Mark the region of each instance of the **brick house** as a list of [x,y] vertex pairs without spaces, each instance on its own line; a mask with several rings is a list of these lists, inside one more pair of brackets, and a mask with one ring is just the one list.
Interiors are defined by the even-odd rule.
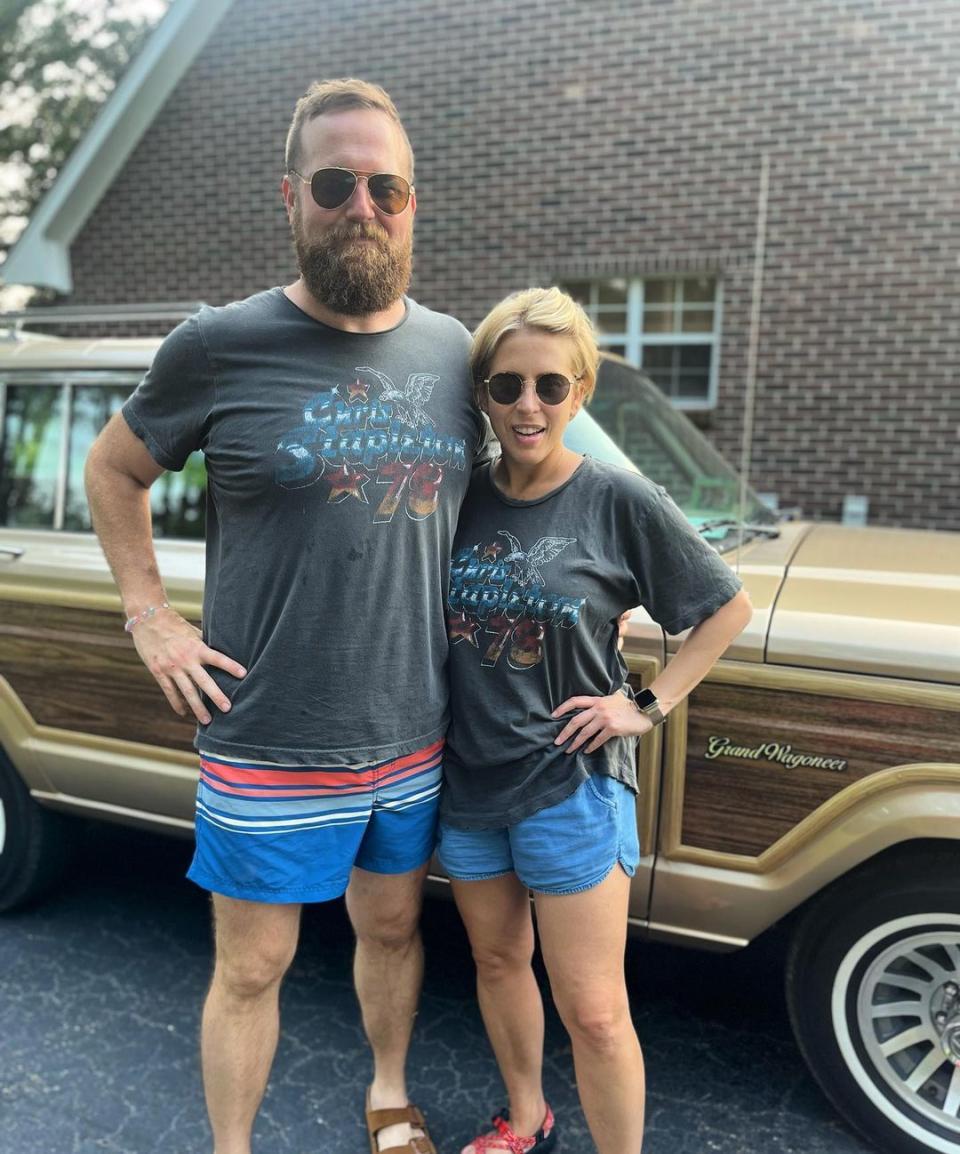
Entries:
[[285,132],[295,100],[314,78],[356,74],[383,84],[397,102],[416,150],[418,200],[414,296],[473,325],[505,292],[533,283],[565,283],[589,305],[608,346],[641,364],[736,463],[741,438],[762,153],[769,154],[769,194],[760,320],[752,484],[812,518],[838,518],[847,495],[867,497],[871,523],[960,529],[960,5],[954,0],[500,0],[451,3],[440,0],[177,0],[41,207],[3,269],[9,282],[53,284],[81,305],[188,299],[220,303],[293,278],[294,265],[279,194]]

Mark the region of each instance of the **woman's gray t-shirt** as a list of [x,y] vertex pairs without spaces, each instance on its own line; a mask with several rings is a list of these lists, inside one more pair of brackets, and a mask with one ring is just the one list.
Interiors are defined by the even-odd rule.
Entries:
[[700,537],[664,490],[641,475],[586,457],[567,483],[536,501],[516,501],[495,486],[489,464],[477,469],[464,502],[455,539],[448,597],[448,634],[451,646],[451,721],[445,753],[441,817],[453,827],[467,829],[497,828],[512,824],[569,796],[590,773],[603,772],[637,790],[635,738],[612,738],[593,754],[569,754],[552,743],[569,718],[554,719],[551,712],[568,698],[581,695],[604,696],[625,690],[627,669],[618,649],[618,617],[639,604],[669,633],[679,633],[703,621],[733,597],[742,584],[713,548]]

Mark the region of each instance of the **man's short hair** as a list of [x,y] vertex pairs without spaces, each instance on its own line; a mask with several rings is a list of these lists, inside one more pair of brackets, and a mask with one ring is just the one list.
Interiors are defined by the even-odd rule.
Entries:
[[599,352],[594,328],[583,308],[566,293],[557,287],[547,288],[534,287],[512,294],[496,305],[474,331],[470,361],[475,400],[479,407],[485,388],[484,383],[500,342],[510,333],[526,330],[540,331],[572,338],[574,346],[574,372],[580,379],[583,402],[588,403],[594,391],[599,363]]
[[313,83],[304,95],[298,100],[286,139],[285,160],[286,168],[300,170],[302,159],[302,129],[305,123],[325,114],[355,109],[368,109],[382,112],[394,123],[400,134],[408,155],[409,165],[408,178],[412,184],[414,163],[412,147],[395,105],[385,90],[378,85],[355,78],[343,78]]

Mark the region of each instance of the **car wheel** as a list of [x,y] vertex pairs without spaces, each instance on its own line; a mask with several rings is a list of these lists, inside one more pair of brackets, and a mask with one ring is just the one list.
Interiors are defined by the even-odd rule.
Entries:
[[886,1154],[956,1154],[960,1146],[960,883],[960,853],[932,850],[888,856],[829,888],[806,912],[794,935],[787,963],[787,997],[794,1033],[811,1072],[839,1111]]
[[69,858],[73,839],[71,822],[60,815],[42,808],[33,800],[16,771],[0,751],[0,913],[11,911],[37,898],[57,880]]

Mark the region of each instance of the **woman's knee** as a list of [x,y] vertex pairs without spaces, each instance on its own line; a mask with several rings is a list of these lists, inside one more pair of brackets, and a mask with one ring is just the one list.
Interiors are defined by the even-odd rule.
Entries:
[[506,979],[528,969],[532,962],[534,944],[532,934],[529,938],[525,935],[480,942],[471,939],[472,953],[479,977],[485,981],[498,981]]
[[626,998],[614,995],[606,998],[598,998],[593,994],[556,1002],[560,1016],[572,1040],[599,1054],[616,1052],[627,1041],[633,1041],[635,1033]]

